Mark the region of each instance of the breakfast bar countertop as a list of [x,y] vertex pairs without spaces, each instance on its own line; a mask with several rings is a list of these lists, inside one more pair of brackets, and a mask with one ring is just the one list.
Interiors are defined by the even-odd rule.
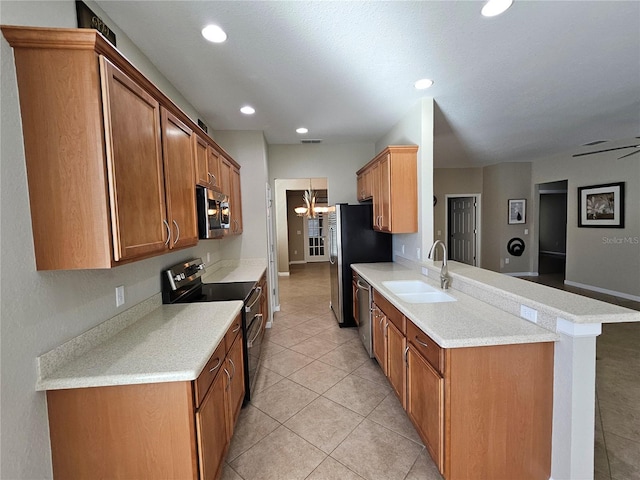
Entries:
[[428,303],[410,303],[402,300],[388,289],[382,282],[396,280],[419,280],[439,289],[439,285],[433,280],[405,266],[395,263],[351,264],[352,269],[389,301],[419,328],[427,334],[443,348],[453,348],[528,343],[553,342],[559,339],[558,334],[454,289],[449,289],[445,292],[455,298],[456,302]]

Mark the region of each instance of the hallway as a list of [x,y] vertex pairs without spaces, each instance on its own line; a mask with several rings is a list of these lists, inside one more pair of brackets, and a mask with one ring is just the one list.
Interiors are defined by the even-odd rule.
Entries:
[[291,276],[279,278],[281,311],[276,313],[273,329],[268,330],[263,362],[254,398],[242,411],[227,457],[223,476],[224,480],[254,479],[311,480],[438,480],[442,479],[376,362],[368,357],[354,328],[339,328],[329,308],[329,276],[327,263],[291,265]]

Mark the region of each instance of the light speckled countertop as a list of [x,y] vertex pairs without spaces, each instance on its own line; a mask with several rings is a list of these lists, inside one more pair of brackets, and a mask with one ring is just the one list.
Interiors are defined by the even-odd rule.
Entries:
[[414,304],[403,301],[383,285],[382,281],[399,280],[421,280],[439,289],[439,284],[412,269],[397,263],[373,263],[369,264],[353,264],[352,268],[376,290],[386,298],[419,328],[426,333],[443,348],[546,342],[558,340],[559,336],[555,333],[490,305],[454,289],[448,289],[447,293],[458,300],[454,302]]
[[206,268],[206,272],[202,277],[203,283],[225,283],[238,282],[259,281],[261,277],[266,270],[267,264],[265,259],[245,259],[240,261],[223,261]]
[[213,353],[242,307],[241,301],[162,305],[88,351],[71,360],[38,381],[35,390],[45,390],[178,381],[190,381],[196,379]]

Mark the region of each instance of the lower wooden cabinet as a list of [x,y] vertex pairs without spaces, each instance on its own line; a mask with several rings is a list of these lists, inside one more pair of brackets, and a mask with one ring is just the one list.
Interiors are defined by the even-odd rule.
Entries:
[[[243,336],[241,331],[232,332],[240,318],[240,314],[232,325],[213,355],[198,379],[188,382],[170,382],[47,391],[47,398],[52,455],[53,474],[55,478],[97,478],[150,480],[163,479],[176,479],[211,480],[219,478],[224,459],[244,398]],[[226,355],[218,362],[226,340]]]
[[551,437],[553,390],[554,343],[539,343],[458,348],[443,348],[403,315],[384,297],[374,290],[372,328],[374,355],[439,470],[446,480],[491,479],[544,480],[549,479],[551,464]]

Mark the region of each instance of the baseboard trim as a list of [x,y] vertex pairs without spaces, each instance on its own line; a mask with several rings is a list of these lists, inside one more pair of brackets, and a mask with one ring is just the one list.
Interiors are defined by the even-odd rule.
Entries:
[[278,276],[290,276],[290,272],[278,272]]
[[519,277],[522,276],[538,276],[538,272],[500,272],[502,273],[509,276]]
[[298,264],[306,264],[307,262],[303,260],[299,260],[301,261],[289,261],[289,265]]
[[640,302],[640,296],[625,293],[585,284],[568,280],[564,280],[564,284],[575,287],[610,295],[617,297]]

